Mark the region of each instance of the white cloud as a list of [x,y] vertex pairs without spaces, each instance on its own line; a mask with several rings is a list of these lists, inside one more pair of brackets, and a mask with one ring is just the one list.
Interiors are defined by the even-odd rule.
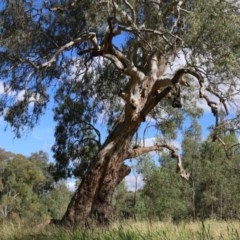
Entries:
[[[18,92],[14,90],[13,90],[9,87],[4,87],[4,85],[3,81],[0,81],[0,95],[3,94],[4,94],[9,97],[12,97],[13,102],[21,101],[24,100],[24,97],[26,93],[26,90],[22,90]],[[40,100],[40,94],[38,93],[32,93],[28,100],[30,104],[29,105],[29,106],[33,106],[34,102],[36,102]]]
[[70,180],[69,178],[66,182],[66,184],[69,190],[74,192],[76,189],[76,179],[72,178]]
[[182,136],[179,136],[179,139],[175,140],[171,140],[169,144],[173,146],[179,150],[181,149],[181,142],[180,138],[182,138]]
[[2,81],[0,81],[0,94],[3,94],[4,92],[4,85]]
[[143,177],[141,174],[131,174],[133,173],[129,174],[125,179],[124,178],[126,186],[129,191],[133,191],[143,188],[144,184]]
[[0,81],[0,94],[6,94],[8,96],[15,96],[16,94],[16,92],[12,90],[11,89],[11,88],[7,86],[8,87],[4,86],[4,82],[2,81]]
[[153,138],[147,138],[144,140],[142,141],[144,141],[144,145],[145,147],[152,146],[156,143],[156,137],[151,137]]
[[182,68],[186,65],[186,59],[185,59],[186,57],[182,51],[178,53],[175,58],[168,66],[165,72],[166,75],[174,73],[177,69]]

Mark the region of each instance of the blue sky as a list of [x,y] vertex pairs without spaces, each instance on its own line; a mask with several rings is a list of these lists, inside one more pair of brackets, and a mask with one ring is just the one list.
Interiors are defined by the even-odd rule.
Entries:
[[8,151],[22,154],[26,156],[30,156],[34,152],[40,151],[41,150],[46,151],[51,158],[51,147],[54,142],[54,128],[55,124],[53,120],[53,114],[50,108],[48,108],[45,115],[41,118],[39,123],[33,130],[29,130],[25,131],[20,139],[16,138],[11,128],[7,123],[0,119],[0,147]]

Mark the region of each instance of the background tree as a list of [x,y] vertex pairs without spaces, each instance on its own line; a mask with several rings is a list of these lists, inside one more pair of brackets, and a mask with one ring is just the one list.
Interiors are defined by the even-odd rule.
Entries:
[[0,178],[0,220],[24,221],[28,223],[35,224],[41,221],[52,218],[60,219],[66,210],[67,205],[72,194],[63,182],[55,183],[51,174],[52,167],[48,160],[47,154],[41,151],[37,153],[33,153],[30,157],[27,157],[7,152],[1,149],[0,154],[0,169],[1,173]]
[[[201,152],[201,165],[199,173],[203,176],[200,180],[199,186],[199,190],[196,196],[197,202],[197,207],[199,210],[199,216],[204,219],[205,218],[210,218],[225,219],[234,218],[238,216],[238,211],[239,205],[238,201],[239,197],[239,192],[237,180],[236,176],[238,175],[239,167],[239,156],[237,151],[231,159],[227,158],[226,154],[220,143],[216,142],[212,142],[208,138],[203,144]],[[238,143],[236,136],[228,133],[228,134],[222,137],[227,144],[232,145]]]
[[64,182],[60,182],[56,184],[55,184],[54,188],[42,197],[41,200],[44,205],[48,210],[48,214],[54,219],[61,219],[65,212],[67,208],[67,206],[71,198],[72,194],[73,193],[69,190]]
[[185,167],[187,168],[191,175],[189,182],[191,189],[189,197],[192,207],[192,219],[194,222],[197,218],[197,210],[198,210],[196,206],[197,202],[196,195],[199,191],[199,185],[204,175],[201,175],[200,164],[201,166],[201,160],[202,140],[201,127],[198,123],[196,119],[193,119],[193,120],[189,127],[184,133],[182,144],[182,149],[183,153],[182,156],[184,163]]
[[[150,147],[142,146],[133,149],[131,142],[135,133],[150,117],[163,134],[168,122],[174,124],[172,113],[177,114],[178,119],[183,119],[184,113],[196,114],[196,101],[202,98],[209,106],[219,124],[218,112],[221,107],[227,112],[227,102],[233,99],[239,92],[239,39],[238,35],[240,26],[239,8],[237,1],[211,1],[203,0],[195,2],[188,0],[182,1],[110,1],[106,0],[100,1],[79,0],[67,1],[3,1],[1,9],[1,31],[0,72],[4,90],[0,102],[1,113],[19,137],[23,127],[33,127],[43,113],[51,94],[59,95],[60,88],[64,96],[57,107],[64,116],[64,101],[77,96],[76,101],[85,105],[79,112],[76,134],[82,127],[85,131],[87,126],[94,126],[87,130],[87,142],[83,141],[81,133],[77,142],[81,144],[80,151],[86,142],[97,151],[83,174],[81,184],[74,195],[62,220],[65,225],[86,225],[93,215],[100,223],[108,222],[112,212],[111,201],[115,188],[129,172],[129,168],[123,164],[124,160],[136,157],[147,152],[167,148],[176,160],[179,172],[182,177],[188,179],[189,175],[183,168],[180,156],[175,149],[164,141],[164,135],[161,142]],[[63,154],[63,158],[57,158],[58,166],[68,172],[69,165],[66,155],[66,146],[71,146],[72,142],[67,140],[62,144],[63,131],[57,127],[55,151],[57,157]],[[103,114],[109,129],[109,134],[98,146],[99,139],[95,123]],[[68,91],[68,82],[74,86],[79,82],[81,87],[73,91]],[[198,91],[199,96],[186,88],[190,85]],[[116,38],[122,39],[123,47],[116,44]],[[173,67],[180,58],[181,66]],[[80,163],[85,162],[85,158],[78,156]],[[90,107],[95,115],[88,115]],[[169,112],[170,107],[178,108]],[[59,115],[60,126],[63,118]],[[75,132],[70,126],[69,133]],[[67,136],[74,140],[76,136]],[[77,159],[71,156],[69,160]]]
[[167,156],[165,151],[165,153],[161,154],[160,161],[160,167],[154,164],[151,171],[149,173],[148,167],[143,168],[144,183],[145,182],[143,189],[141,192],[141,197],[145,204],[145,209],[147,212],[147,217],[151,220],[169,220],[178,221],[189,218],[189,215],[191,203],[189,196],[190,190],[191,190],[188,183],[179,178],[177,174],[176,175],[175,161]]
[[39,202],[38,189],[42,186],[45,181],[45,177],[42,172],[40,168],[24,156],[20,155],[14,155],[14,157],[4,160],[6,161],[2,169],[1,178],[2,182],[1,197],[1,207],[2,217],[8,218],[14,215],[14,219],[15,217],[28,219],[34,221],[38,221],[43,218],[44,218],[44,214],[47,215],[43,205]]
[[124,181],[119,184],[114,193],[113,201],[114,215],[116,219],[121,219],[119,220],[127,219],[132,218],[130,219],[135,219],[136,215],[135,208],[136,208],[135,195],[136,193],[132,191],[129,191],[125,185],[125,183]]
[[194,121],[185,132],[182,144],[183,153],[182,155],[185,167],[190,171],[191,176],[188,182],[179,181],[173,167],[174,163],[168,156],[161,155],[160,167],[156,165],[156,161],[142,166],[142,171],[145,183],[138,200],[141,204],[142,208],[139,216],[151,219],[170,219],[174,221],[187,220],[197,220],[216,219],[221,220],[238,219],[239,213],[239,164],[239,142],[236,136],[233,132],[228,132],[221,136],[227,146],[235,146],[230,158],[228,157],[221,143],[212,141],[210,136],[205,141],[201,141],[200,126]]

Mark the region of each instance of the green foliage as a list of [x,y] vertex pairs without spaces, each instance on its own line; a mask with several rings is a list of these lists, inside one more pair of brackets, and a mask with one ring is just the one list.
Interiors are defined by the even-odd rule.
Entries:
[[86,85],[81,82],[75,82],[75,84],[65,84],[57,93],[55,98],[58,105],[55,109],[55,119],[58,123],[58,124],[55,130],[55,137],[56,141],[52,149],[54,153],[54,156],[57,161],[55,168],[55,179],[57,179],[71,176],[71,174],[80,177],[86,172],[89,164],[100,145],[100,132],[94,127],[93,123],[97,117],[96,112],[99,107],[98,104],[91,100],[88,90]]
[[[230,159],[226,156],[226,152],[223,150],[222,145],[216,142],[211,142],[208,140],[203,144],[202,149],[201,167],[199,173],[202,178],[200,181],[200,187],[199,192],[197,196],[197,202],[201,212],[200,216],[205,218],[208,217],[215,217],[220,219],[239,218],[239,196],[240,192],[238,180],[237,176],[240,170],[239,165],[239,153],[236,153],[235,156]],[[239,144],[237,140],[235,135],[229,134],[224,137],[227,144]]]
[[52,190],[45,195],[41,200],[48,209],[48,212],[53,219],[61,219],[65,212],[70,201],[71,195],[72,197],[72,192],[70,192],[65,183],[61,183],[61,182],[57,184],[56,185],[53,190]]
[[[184,134],[184,138],[182,144],[182,158],[185,166],[191,174],[189,182],[181,181],[174,171],[175,162],[161,153],[161,165],[153,167],[149,170],[149,165],[144,166],[141,171],[144,177],[145,184],[140,196],[140,201],[146,204],[144,208],[145,212],[141,211],[142,216],[152,219],[171,219],[175,221],[183,220],[191,220],[215,218],[222,220],[235,219],[239,219],[239,207],[240,191],[239,187],[240,183],[238,178],[240,169],[239,160],[239,142],[235,134],[231,132],[221,136],[224,141],[229,148],[225,150],[220,142],[214,142],[209,138],[203,142],[201,139],[201,129],[195,119]],[[237,148],[229,155],[229,149]]]
[[126,188],[125,183],[126,182],[121,182],[123,183],[119,184],[114,193],[113,200],[113,206],[115,217],[115,219],[120,220],[132,219],[136,219],[137,215],[138,215],[138,211],[140,211],[138,202],[141,201],[140,196],[140,192],[136,190],[137,191],[130,191]]
[[114,193],[113,201],[113,205],[115,213],[117,216],[121,217],[121,214],[124,217],[126,211],[128,211],[127,207],[126,204],[127,206],[126,200],[127,202],[128,192],[124,182],[121,182],[117,187]]
[[[93,62],[95,69],[92,71],[88,70],[84,72],[79,73],[79,79],[73,79],[69,82],[69,75],[63,76],[63,81],[59,84],[59,88],[55,95],[56,106],[54,109],[54,119],[57,123],[55,130],[55,143],[52,148],[56,161],[56,170],[55,175],[56,179],[68,177],[74,175],[81,178],[87,170],[90,163],[93,159],[102,144],[102,135],[97,125],[101,121],[98,117],[102,118],[102,124],[107,121],[107,127],[109,131],[114,127],[117,119],[121,113],[122,104],[119,100],[118,95],[123,84],[124,80],[122,75],[113,68],[112,64],[106,63],[106,67],[101,64],[103,63]],[[98,81],[95,80],[96,73],[98,76]]]
[[[19,136],[24,127],[32,128],[44,112],[47,103],[50,99],[49,94],[55,93],[67,101],[68,96],[74,102],[70,94],[82,96],[86,93],[90,101],[84,101],[83,112],[88,111],[92,105],[92,100],[102,106],[97,108],[93,107],[93,117],[96,121],[103,112],[111,129],[114,121],[122,111],[123,105],[119,103],[118,91],[127,84],[128,80],[122,71],[118,71],[108,60],[94,60],[94,50],[89,37],[73,42],[78,38],[91,33],[95,33],[100,47],[104,44],[104,38],[107,31],[107,20],[114,18],[114,28],[123,28],[120,36],[122,40],[122,47],[113,47],[122,51],[137,68],[147,74],[150,74],[150,58],[155,55],[166,57],[172,56],[171,60],[181,52],[189,53],[187,66],[206,67],[206,81],[216,90],[222,90],[217,86],[223,83],[227,85],[226,98],[230,98],[236,86],[239,69],[238,61],[239,57],[239,18],[238,9],[234,1],[210,1],[202,0],[195,3],[187,1],[179,8],[177,1],[135,1],[110,3],[85,0],[71,3],[67,1],[57,1],[49,2],[41,0],[36,2],[32,1],[2,1],[2,7],[0,11],[0,20],[2,28],[0,38],[2,45],[0,53],[0,59],[1,63],[0,72],[4,82],[4,93],[1,99],[1,112]],[[186,102],[186,111],[196,112],[196,108],[191,103],[193,98]],[[159,105],[157,109],[156,120],[160,120],[164,112]],[[74,81],[71,90],[68,86],[74,80],[79,82],[80,88]],[[177,122],[171,117],[166,120],[172,123]],[[185,117],[179,116],[179,123]],[[59,111],[64,107],[57,106]],[[161,127],[165,125],[163,120]]]
[[33,220],[35,217],[37,220],[37,215],[41,215],[44,214],[38,201],[38,197],[34,189],[37,189],[44,182],[45,178],[40,168],[35,165],[30,161],[24,157],[20,155],[16,155],[13,159],[9,160],[8,164],[3,168],[2,175],[3,189],[1,193],[1,203],[2,209],[8,209],[4,216],[5,218],[9,213],[14,212],[24,218],[28,218]]
[[181,180],[174,170],[175,168],[175,162],[171,161],[166,161],[162,167],[158,167],[156,166],[152,173],[145,181],[145,185],[141,193],[145,206],[147,213],[147,218],[152,219],[166,220],[170,219],[174,221],[176,220],[187,219],[189,212],[189,206],[190,204],[187,197],[189,190],[188,183]]
[[49,164],[47,155],[43,152],[34,153],[28,158],[21,155],[18,155],[1,150],[0,157],[1,158],[0,165],[0,169],[1,173],[0,178],[0,220],[25,221],[37,224],[36,223],[45,219],[56,217],[60,218],[65,210],[70,198],[71,193],[64,184],[57,184],[54,186],[53,178],[51,175],[50,169],[51,164]]
[[[219,74],[225,73],[230,77],[235,74],[235,72],[239,67],[237,60],[239,57],[240,51],[238,42],[239,24],[238,3],[235,1],[212,1],[210,2],[205,0],[196,2],[194,10],[190,16],[190,28],[191,34],[187,35],[192,49],[194,49],[195,54],[199,54],[205,57],[204,63],[210,73]],[[226,82],[225,74],[221,76],[217,75],[222,78],[215,81],[219,82]]]
[[[145,0],[124,2],[120,1],[101,1],[87,0],[70,2],[66,1],[15,1],[2,1],[2,7],[0,11],[1,32],[0,71],[3,81],[2,87],[5,92],[0,94],[0,111],[4,118],[14,129],[18,138],[25,127],[33,128],[39,118],[43,114],[51,95],[55,95],[55,104],[54,108],[57,125],[55,133],[56,142],[53,148],[57,162],[56,167],[56,178],[67,177],[73,173],[79,176],[83,176],[87,169],[91,160],[100,147],[102,140],[96,126],[99,119],[103,119],[106,127],[111,131],[124,111],[124,103],[120,101],[118,95],[121,89],[127,85],[129,79],[124,70],[120,72],[109,58],[109,54],[123,62],[125,56],[135,68],[149,77],[152,72],[152,57],[170,59],[166,62],[170,70],[177,55],[184,54],[187,61],[186,66],[195,68],[202,67],[201,72],[206,69],[204,76],[211,90],[222,93],[220,85],[224,84],[226,91],[224,100],[230,98],[236,89],[239,72],[239,66],[238,62],[240,53],[238,41],[240,21],[238,9],[234,1],[210,1],[202,0],[195,3],[191,1],[156,1],[150,2]],[[172,109],[168,101],[163,101],[149,114],[155,122],[155,128],[168,138],[176,138],[176,129],[181,129],[184,119],[190,116],[200,116],[201,112],[198,108],[193,92],[194,84],[189,84],[193,86],[184,92],[184,105],[182,109]],[[95,50],[105,45],[109,29],[108,23],[113,18],[113,29],[119,31],[122,47],[113,37],[112,41],[113,49],[122,54],[107,53],[107,49]],[[97,40],[92,43],[95,35]],[[196,79],[190,79],[192,83]]]

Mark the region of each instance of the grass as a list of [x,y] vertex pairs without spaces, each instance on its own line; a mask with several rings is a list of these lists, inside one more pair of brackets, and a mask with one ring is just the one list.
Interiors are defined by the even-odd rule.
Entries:
[[240,240],[240,223],[236,221],[232,222],[206,221],[207,222],[185,223],[174,224],[169,222],[128,222],[114,223],[110,228],[97,228],[89,230],[85,230],[77,229],[73,230],[52,226],[48,226],[44,228],[31,228],[30,226],[26,226],[22,224],[17,224],[5,223],[0,225],[0,239],[3,240],[73,240],[213,240]]

